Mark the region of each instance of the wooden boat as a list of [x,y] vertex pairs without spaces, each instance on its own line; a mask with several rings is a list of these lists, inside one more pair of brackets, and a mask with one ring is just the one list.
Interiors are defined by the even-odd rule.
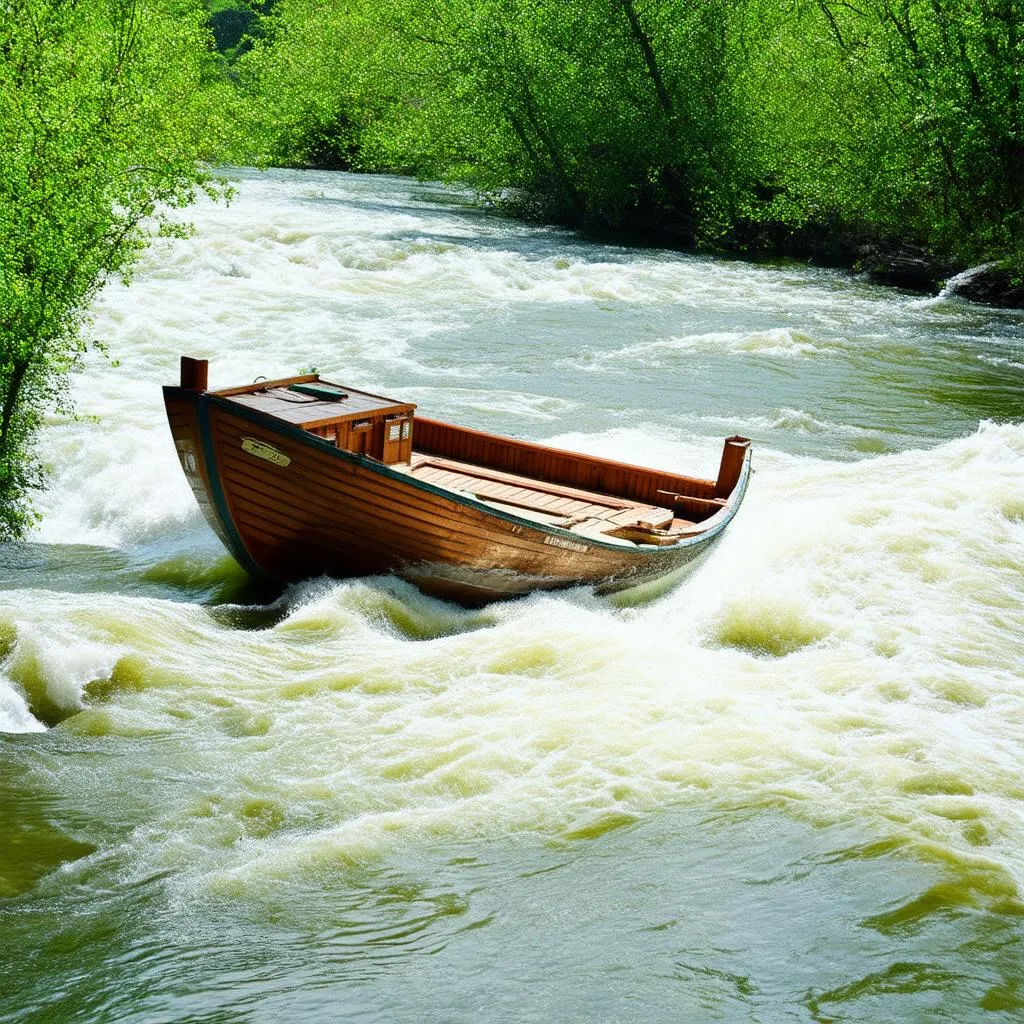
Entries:
[[180,462],[207,520],[234,557],[248,570],[288,582],[324,574],[340,578],[394,572],[429,593],[473,605],[537,590],[590,584],[602,593],[637,586],[693,564],[720,537],[741,503],[750,473],[749,438],[726,438],[717,480],[706,480],[628,465],[466,428],[415,415],[417,406],[324,381],[314,374],[207,391],[208,362],[182,357],[180,386],[164,388],[165,407]]

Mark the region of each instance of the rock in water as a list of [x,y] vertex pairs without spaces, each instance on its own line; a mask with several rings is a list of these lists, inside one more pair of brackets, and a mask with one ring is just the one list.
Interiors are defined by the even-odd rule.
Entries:
[[868,245],[860,250],[855,269],[865,273],[874,282],[922,292],[932,291],[955,269],[927,250],[917,246],[903,245],[890,248],[877,245]]
[[1013,308],[1024,308],[1024,280],[1017,277],[1007,268],[993,262],[971,268],[950,278],[943,289],[942,296],[954,296],[989,305]]

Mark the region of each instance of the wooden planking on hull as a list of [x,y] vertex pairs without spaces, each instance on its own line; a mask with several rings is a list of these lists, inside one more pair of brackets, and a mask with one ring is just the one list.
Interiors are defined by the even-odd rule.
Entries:
[[[411,492],[405,481],[382,480],[377,474],[356,467],[352,473],[333,475],[329,453],[306,452],[299,455],[288,469],[297,468],[291,491],[300,496],[305,511],[296,513],[296,526],[304,528],[321,517],[348,520],[368,529],[388,523],[415,539],[422,535],[433,537],[433,544],[446,547],[451,539],[450,557],[460,557],[467,533],[467,516],[455,502],[419,492]],[[231,504],[236,482],[239,489],[254,485],[278,503],[282,500],[281,480],[274,477],[274,467],[252,460],[246,465],[231,444],[231,432],[229,428],[219,435],[224,442],[221,460],[222,474]],[[514,547],[533,548],[529,541],[510,534],[505,541]],[[480,515],[477,525],[481,531],[491,525],[485,515]],[[280,442],[283,451],[292,454],[293,449]],[[424,552],[419,550],[413,554],[421,557]]]
[[[182,464],[202,508],[221,538],[246,567],[287,580],[324,573],[343,576],[395,571],[429,591],[472,604],[537,589],[587,583],[609,591],[661,576],[695,560],[718,536],[739,505],[749,474],[749,441],[728,438],[718,482],[637,468],[415,417],[418,455],[409,450],[413,406],[359,393],[382,422],[360,437],[321,427],[340,418],[336,384],[319,388],[332,402],[323,415],[304,397],[301,424],[288,388],[299,383],[319,385],[319,378],[301,377],[214,393],[205,391],[205,363],[183,359],[183,387],[164,389],[168,420]],[[369,437],[383,444],[383,460],[341,450],[351,440],[363,451]],[[684,516],[709,517],[706,529]],[[664,508],[665,501],[676,501],[684,514]],[[273,414],[282,402],[286,417]]]
[[[465,522],[440,524],[436,510],[411,509],[420,515],[416,518],[409,516],[404,502],[397,502],[390,491],[381,504],[335,490],[331,485],[320,480],[320,488],[304,488],[301,509],[282,508],[281,492],[274,493],[273,481],[256,481],[253,489],[242,482],[253,478],[229,470],[229,459],[222,473],[237,518],[257,517],[275,524],[283,541],[345,523],[345,531],[336,530],[334,548],[339,559],[347,560],[355,554],[354,548],[379,551],[373,571],[386,571],[414,561],[445,562],[453,564],[488,565],[494,557],[496,548],[505,565],[523,571],[562,569],[572,573],[578,571],[576,553],[559,551],[553,559],[545,550],[543,538],[515,535],[504,525],[481,513],[476,530]],[[599,576],[614,565],[598,567]],[[567,562],[566,566],[552,566],[552,562]],[[372,489],[367,485],[360,491],[364,495]]]
[[237,549],[212,498],[213,490],[206,455],[199,428],[198,413],[198,403],[195,393],[178,394],[176,389],[165,389],[165,406],[172,435],[182,469],[204,517],[222,542],[245,565],[244,553]]
[[[302,489],[301,508],[292,508],[290,502],[284,502],[275,480],[259,480],[260,469],[238,468],[229,456],[222,465],[222,477],[234,514],[254,505],[267,507],[268,517],[278,523],[284,534],[295,535],[330,524],[346,523],[349,529],[338,535],[337,549],[343,554],[352,546],[356,537],[364,538],[362,546],[379,546],[382,551],[379,571],[409,560],[434,559],[457,561],[474,558],[474,548],[496,543],[500,539],[492,532],[486,537],[482,531],[458,530],[458,521],[442,522],[437,509],[410,507],[391,491],[380,491],[380,501],[366,500],[375,489],[366,484],[359,493],[346,492],[321,477]],[[529,550],[530,544],[513,537],[514,546]]]

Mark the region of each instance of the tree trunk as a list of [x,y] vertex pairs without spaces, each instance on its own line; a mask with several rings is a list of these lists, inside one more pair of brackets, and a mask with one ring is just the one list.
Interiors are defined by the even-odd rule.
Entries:
[[12,461],[16,454],[11,449],[11,429],[21,389],[30,364],[28,359],[14,361],[12,371],[7,383],[2,410],[0,414],[0,464],[4,464]]
[[672,118],[675,114],[674,105],[663,78],[649,38],[640,23],[633,0],[617,0],[628,21],[632,37],[642,54],[644,62],[658,98],[659,105],[668,117]]

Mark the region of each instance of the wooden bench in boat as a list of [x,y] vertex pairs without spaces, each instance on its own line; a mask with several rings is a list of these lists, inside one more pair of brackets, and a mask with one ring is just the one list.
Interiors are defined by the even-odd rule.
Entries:
[[672,510],[618,497],[528,478],[514,474],[431,455],[413,453],[409,472],[417,478],[440,487],[467,494],[496,508],[536,521],[590,535],[605,535],[626,529],[637,535],[618,538],[630,542],[644,542],[648,533],[667,530],[674,524],[685,525],[675,518]]

